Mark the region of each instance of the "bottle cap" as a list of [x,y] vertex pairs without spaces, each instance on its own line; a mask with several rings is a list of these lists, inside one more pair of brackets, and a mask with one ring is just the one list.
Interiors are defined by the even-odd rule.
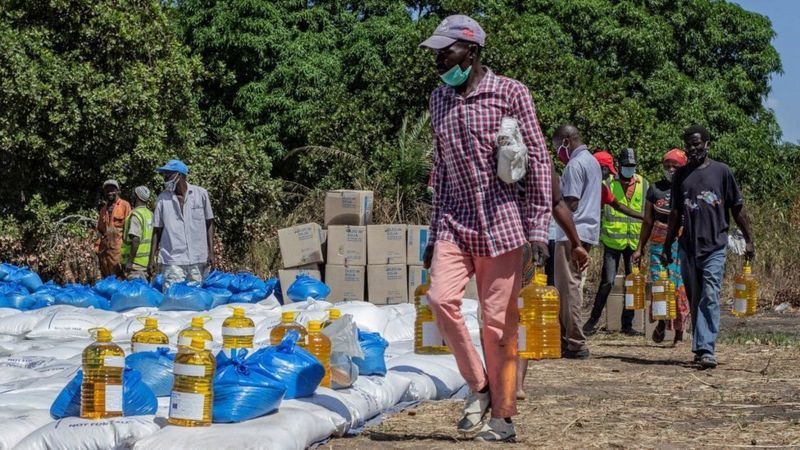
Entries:
[[743,267],[743,273],[746,274],[751,274],[752,272],[752,268],[748,261],[746,262]]
[[100,327],[98,328],[93,328],[89,330],[89,333],[94,335],[96,342],[109,342],[112,340],[112,336],[109,330],[105,328]]
[[233,313],[233,317],[235,317],[240,318],[245,317],[245,312],[244,308],[240,307],[233,307],[232,309]]
[[158,326],[158,322],[156,318],[152,317],[145,317],[144,320],[144,327],[147,328],[157,328]]
[[321,330],[322,329],[322,325],[321,321],[312,320],[308,322],[308,330],[311,332],[317,332]]
[[535,284],[539,286],[546,286],[547,284],[547,275],[544,273],[537,273],[535,276]]
[[202,328],[204,324],[205,320],[205,318],[204,317],[196,316],[197,317],[192,317],[191,322],[191,326],[197,328]]
[[333,308],[329,310],[329,320],[335,320],[340,318],[341,316],[341,312],[339,309]]
[[190,345],[191,348],[197,350],[205,350],[205,342],[203,339],[193,338]]
[[668,274],[666,270],[661,270],[659,274],[662,280],[667,278]]
[[639,274],[640,272],[640,270],[638,266],[634,266],[632,269],[632,273],[635,274]]
[[287,323],[293,322],[294,321],[295,313],[294,311],[284,311],[281,316],[282,320],[282,322]]

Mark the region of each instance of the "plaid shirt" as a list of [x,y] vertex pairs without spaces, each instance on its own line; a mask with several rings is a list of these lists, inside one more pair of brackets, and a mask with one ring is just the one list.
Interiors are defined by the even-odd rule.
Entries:
[[[516,80],[496,75],[488,70],[476,90],[464,98],[449,86],[442,85],[432,93],[430,101],[431,120],[434,132],[433,205],[430,240],[446,240],[456,244],[470,255],[495,257],[522,246],[528,241],[547,243],[551,208],[551,163],[537,119],[532,98],[527,88]],[[529,165],[525,178],[516,184],[506,184],[497,175],[496,137],[503,117],[512,117],[518,120],[525,143],[528,147]]]

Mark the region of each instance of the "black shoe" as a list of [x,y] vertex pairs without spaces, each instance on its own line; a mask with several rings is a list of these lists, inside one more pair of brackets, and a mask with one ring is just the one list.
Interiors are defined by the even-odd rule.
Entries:
[[562,352],[562,358],[570,359],[585,360],[590,357],[590,353],[587,347],[583,349],[578,351],[574,351],[568,350]]
[[718,363],[714,355],[710,354],[711,353],[706,353],[699,358],[699,365],[704,369],[713,369],[717,367]]
[[644,333],[636,330],[632,328],[625,328],[627,329],[623,329],[619,332],[628,336],[644,336]]
[[665,338],[666,324],[664,320],[659,320],[657,325],[652,334],[652,340],[656,343],[662,343]]
[[589,318],[585,324],[583,325],[582,329],[585,335],[586,336],[590,336],[595,335],[597,331],[596,326],[599,320],[595,319]]

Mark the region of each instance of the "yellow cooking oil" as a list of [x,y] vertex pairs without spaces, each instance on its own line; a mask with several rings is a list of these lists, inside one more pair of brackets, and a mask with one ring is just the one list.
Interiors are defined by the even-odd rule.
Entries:
[[142,317],[137,319],[144,323],[144,328],[134,333],[131,339],[131,349],[133,353],[152,351],[156,351],[160,347],[169,347],[169,337],[158,328],[158,322],[156,318],[152,317]]
[[741,273],[736,276],[735,281],[734,303],[732,311],[733,315],[739,317],[747,317],[755,314],[757,307],[757,295],[758,283],[752,272],[752,268],[749,262],[744,263]]
[[308,322],[308,330],[306,350],[316,357],[318,361],[322,364],[325,369],[325,374],[319,386],[331,388],[331,378],[330,359],[332,346],[329,338],[321,332],[322,328],[322,322],[312,320]]
[[246,316],[244,308],[240,307],[233,307],[231,316],[225,319],[222,324],[223,349],[239,349],[241,348],[252,349],[255,331],[255,326],[254,321]]
[[202,338],[193,338],[189,346],[181,348],[176,356],[174,366],[174,381],[171,396],[168,423],[179,426],[192,427],[210,426],[212,421],[213,389],[213,379],[216,366],[216,362],[210,351],[206,349],[206,340]]
[[653,282],[651,290],[652,294],[652,302],[651,307],[653,320],[671,320],[670,315],[670,303],[675,307],[674,289],[668,275],[666,270],[661,270],[659,274],[659,280]]
[[547,276],[543,273],[537,273],[534,278],[534,282],[522,290],[518,299],[518,308],[520,312],[520,322],[518,330],[518,357],[525,359],[553,359],[561,357],[560,326],[559,319],[560,297],[555,287],[547,285]]
[[448,354],[449,350],[437,326],[435,317],[430,306],[428,296],[428,292],[430,288],[430,281],[429,279],[415,289],[415,304],[416,310],[414,352],[417,354]]
[[634,266],[631,273],[625,279],[625,310],[641,310],[645,308],[645,291],[646,281],[638,266]]
[[296,312],[292,311],[283,311],[281,317],[281,323],[270,331],[270,342],[272,346],[276,346],[280,344],[288,331],[295,330],[299,333],[300,337],[297,343],[298,346],[305,347],[307,336],[307,329],[295,321]]
[[213,337],[211,333],[204,328],[204,324],[208,317],[196,316],[197,317],[192,317],[190,326],[181,331],[178,336],[178,349],[184,348],[185,349],[189,347],[193,339],[201,339],[205,342],[206,348],[210,349],[213,341]]
[[80,417],[86,419],[98,419],[123,416],[123,393],[122,389],[125,354],[122,348],[112,342],[111,332],[105,328],[95,328],[89,331],[95,335],[95,342],[85,348],[82,354],[82,365],[83,377],[81,387],[81,396]]

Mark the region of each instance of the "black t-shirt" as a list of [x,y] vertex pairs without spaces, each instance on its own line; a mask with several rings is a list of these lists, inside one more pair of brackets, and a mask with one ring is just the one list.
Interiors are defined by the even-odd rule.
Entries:
[[671,206],[671,183],[663,179],[650,185],[646,195],[646,200],[653,204],[655,213],[654,216],[655,221],[667,224]]
[[672,209],[682,208],[683,216],[684,232],[680,242],[683,249],[690,254],[694,253],[698,257],[704,257],[726,246],[728,241],[729,215],[730,209],[743,203],[743,198],[730,168],[726,165],[709,159],[709,164],[704,167],[685,166],[678,169],[674,176],[672,191]]

